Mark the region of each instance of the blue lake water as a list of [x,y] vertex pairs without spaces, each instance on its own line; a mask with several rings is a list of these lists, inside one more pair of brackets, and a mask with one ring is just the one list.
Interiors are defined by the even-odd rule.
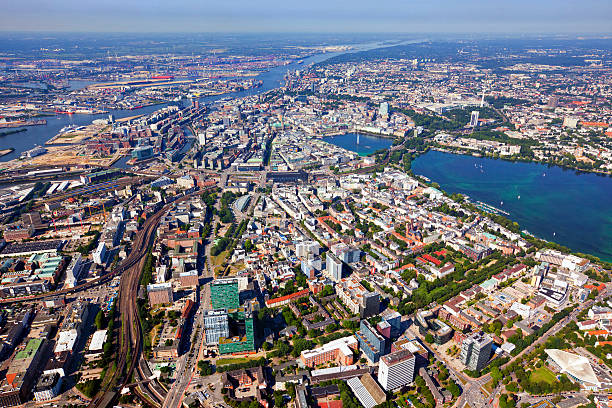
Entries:
[[362,156],[366,156],[379,150],[388,148],[393,144],[393,139],[389,138],[384,138],[371,135],[352,133],[348,133],[346,134],[321,138],[323,141],[354,152]]
[[435,151],[431,151],[413,161],[412,168],[415,174],[425,176],[438,183],[442,189],[450,193],[460,193],[469,195],[472,201],[481,201],[507,211],[510,219],[519,223],[522,228],[541,238],[559,243],[575,251],[595,255],[606,261],[612,261],[612,177],[586,173],[533,163],[514,162],[447,153]]

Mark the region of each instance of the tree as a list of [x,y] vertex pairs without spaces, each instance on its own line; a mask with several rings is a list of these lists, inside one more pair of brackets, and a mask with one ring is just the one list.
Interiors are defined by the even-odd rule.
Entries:
[[332,295],[335,293],[334,288],[330,285],[326,285],[319,294],[320,299],[321,298]]
[[494,366],[493,368],[492,366],[490,373],[492,378],[494,382],[494,386],[495,386],[502,380],[503,376],[503,375],[498,367]]
[[302,351],[310,349],[314,346],[313,342],[302,338],[297,337],[297,338],[294,337],[293,341],[293,345],[292,356],[297,357],[301,354]]
[[285,356],[291,352],[291,346],[290,346],[286,343],[283,341],[277,341],[276,345],[275,346],[276,350],[278,350],[278,354],[281,356]]
[[432,334],[431,333],[427,333],[425,337],[425,341],[430,344],[432,344],[434,342],[434,338]]
[[450,393],[456,398],[457,397],[461,394],[461,391],[459,387],[455,382],[451,380],[448,385],[447,388]]
[[209,362],[204,360],[200,360],[197,364],[199,370],[201,375],[203,376],[207,376],[213,374],[214,371],[213,368]]
[[282,393],[275,391],[274,394],[274,406],[276,407],[280,407],[284,405],[284,398]]
[[95,318],[95,323],[97,330],[101,330],[105,328],[106,326],[106,318],[104,313],[101,309],[97,314]]

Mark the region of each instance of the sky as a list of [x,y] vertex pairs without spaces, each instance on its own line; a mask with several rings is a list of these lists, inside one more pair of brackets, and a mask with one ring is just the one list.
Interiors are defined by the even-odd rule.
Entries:
[[0,31],[104,32],[351,32],[380,32],[501,33],[515,33],[612,34],[612,0],[300,0],[88,0],[5,0],[0,15]]

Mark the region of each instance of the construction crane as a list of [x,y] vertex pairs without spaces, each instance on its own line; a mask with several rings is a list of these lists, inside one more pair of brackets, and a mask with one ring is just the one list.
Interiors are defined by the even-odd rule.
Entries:
[[105,204],[103,203],[101,204],[91,205],[87,205],[89,212],[89,216],[92,217],[92,208],[97,209],[101,206],[104,218],[105,223],[107,219],[107,214],[105,208]]

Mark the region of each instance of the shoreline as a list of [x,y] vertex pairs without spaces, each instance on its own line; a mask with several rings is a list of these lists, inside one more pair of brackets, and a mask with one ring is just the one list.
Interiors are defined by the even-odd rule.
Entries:
[[487,155],[477,154],[470,152],[466,152],[458,150],[450,150],[434,146],[430,149],[446,153],[490,159],[495,160],[501,160],[509,162],[540,164],[549,167],[558,167],[564,170],[574,170],[578,174],[593,174],[604,177],[612,177],[612,172],[606,172],[594,170],[582,169],[580,168],[553,163],[543,162],[538,160],[518,159],[512,159],[504,157],[495,157]]
[[[331,138],[341,136],[345,136],[351,134],[360,134],[364,136],[370,136],[379,137],[373,134],[368,134],[361,132],[345,132],[343,133],[339,133],[331,135],[319,136],[314,136],[313,138],[329,144],[346,151],[352,154],[356,154],[357,156],[362,158],[371,156],[382,150],[391,150],[392,145],[388,147],[375,150],[369,153],[365,152],[360,153],[347,148],[342,146],[337,145],[326,140],[323,139],[327,138]],[[385,140],[390,138],[378,137]]]
[[[530,232],[532,228],[529,228],[529,234],[536,239],[563,247],[567,248],[572,254],[584,254],[598,259],[602,262],[608,263],[612,263],[612,258],[604,253],[592,253],[585,249],[584,250],[576,248],[570,244],[560,242],[554,239],[543,238],[539,233]],[[466,195],[469,197],[466,201],[483,213],[490,213],[485,209],[479,208],[477,199],[470,194],[470,192],[462,188],[458,189],[457,194]],[[528,229],[516,219],[516,213],[508,215],[504,214],[492,214],[493,217],[501,217],[518,224],[521,232]],[[478,158],[493,159],[492,157],[481,156],[477,156],[439,149],[433,147],[430,149],[442,153],[453,154],[461,156],[470,156]],[[438,189],[444,193],[449,198],[451,194],[446,189],[440,185],[440,181],[434,178],[429,177],[429,182],[423,184],[430,185],[434,183],[439,185]],[[423,177],[422,173],[415,174],[413,169],[411,169],[418,180]],[[537,164],[541,165],[543,163],[523,161],[524,163]],[[487,206],[495,208],[494,206],[485,201],[483,201]],[[569,169],[558,166],[562,170],[567,170]],[[603,176],[601,173],[595,175]],[[588,172],[583,172],[583,174],[588,174]],[[581,175],[574,173],[575,176]],[[417,157],[422,156],[419,153]]]
[[348,134],[360,134],[366,136],[371,136],[383,139],[392,139],[394,140],[400,136],[376,133],[360,130],[355,130],[354,128],[347,131],[342,131],[336,132],[329,134],[325,134],[319,135],[314,137],[321,139],[328,137],[344,136]]
[[14,130],[4,131],[0,131],[0,137],[8,136],[13,134],[22,133],[20,132],[25,132],[29,129],[26,127],[22,127],[24,128]]

